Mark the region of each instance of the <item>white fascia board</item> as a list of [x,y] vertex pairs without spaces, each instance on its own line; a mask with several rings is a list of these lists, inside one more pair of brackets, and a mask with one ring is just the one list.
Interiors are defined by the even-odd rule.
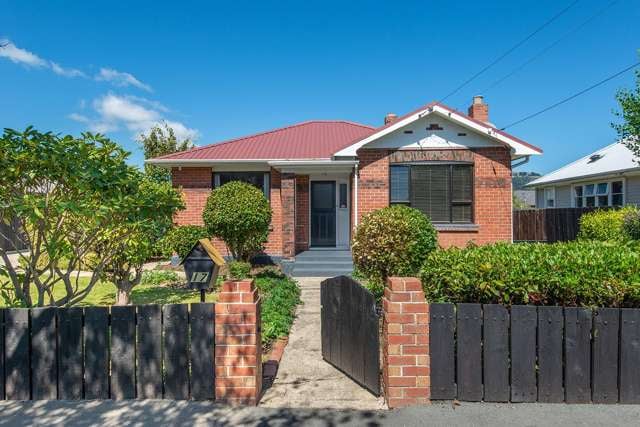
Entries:
[[279,160],[269,161],[268,164],[273,167],[282,166],[336,166],[353,165],[358,162],[355,160],[342,160],[322,159],[317,160]]
[[519,157],[533,155],[540,155],[540,152],[500,133],[495,131],[492,127],[480,124],[454,112],[448,110],[436,105],[415,113],[405,118],[394,123],[390,126],[365,138],[358,142],[337,152],[334,156],[355,156],[358,149],[375,140],[430,114],[435,113],[443,117],[454,121],[461,125],[509,146],[512,150],[512,157]]
[[629,169],[623,169],[616,171],[611,171],[579,176],[568,178],[545,180],[541,180],[544,176],[525,185],[526,188],[536,189],[549,186],[565,185],[569,185],[595,181],[598,180],[607,180],[630,176],[636,176],[640,175],[640,168],[633,168]]
[[352,160],[347,161],[343,160],[335,160],[326,159],[322,160],[303,160],[281,161],[275,161],[269,162],[269,166],[284,173],[310,174],[317,173],[321,174],[332,173],[347,173],[351,172],[358,161]]

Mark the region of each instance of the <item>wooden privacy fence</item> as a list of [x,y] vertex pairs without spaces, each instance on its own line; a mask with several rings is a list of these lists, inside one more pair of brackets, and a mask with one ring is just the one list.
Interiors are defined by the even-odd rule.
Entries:
[[545,242],[568,241],[576,239],[579,229],[579,224],[580,218],[583,214],[598,209],[596,208],[552,208],[548,209],[540,209],[518,210],[513,211],[513,237],[514,241],[530,241]]
[[552,307],[516,306],[469,304],[430,304],[430,325],[431,399],[457,399],[466,401],[519,402],[615,403],[640,403],[640,309]]
[[200,399],[214,399],[214,358],[215,306],[210,303],[193,304],[153,305],[73,308],[56,308],[52,307],[28,309],[12,308],[0,310],[0,399],[131,399],[135,398]]

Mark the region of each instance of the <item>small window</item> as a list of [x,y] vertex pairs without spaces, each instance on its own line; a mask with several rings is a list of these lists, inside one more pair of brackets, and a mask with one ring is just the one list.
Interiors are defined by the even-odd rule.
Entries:
[[341,183],[339,189],[339,207],[342,208],[347,208],[348,206],[348,201],[347,203],[348,198],[348,194],[347,189],[348,191],[347,184],[345,183]]
[[269,199],[270,194],[270,176],[269,172],[222,172],[218,173],[214,173],[214,183],[213,187],[217,188],[229,182],[236,181],[246,182],[262,190],[266,198]]
[[575,206],[576,207],[583,207],[583,188],[582,186],[578,186],[574,188]]
[[553,187],[544,189],[545,205],[546,208],[551,208],[555,207],[555,189],[556,188]]

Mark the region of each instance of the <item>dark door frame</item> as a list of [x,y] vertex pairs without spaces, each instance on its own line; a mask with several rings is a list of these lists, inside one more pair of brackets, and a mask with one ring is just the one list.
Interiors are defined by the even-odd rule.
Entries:
[[[310,181],[309,198],[309,237],[310,247],[336,247],[337,243],[337,220],[336,197],[336,193],[337,185],[336,180],[314,180]],[[332,198],[333,224],[333,242],[321,243],[314,242],[313,230],[314,230],[313,200],[314,184],[318,184],[326,184],[328,183],[332,185]]]

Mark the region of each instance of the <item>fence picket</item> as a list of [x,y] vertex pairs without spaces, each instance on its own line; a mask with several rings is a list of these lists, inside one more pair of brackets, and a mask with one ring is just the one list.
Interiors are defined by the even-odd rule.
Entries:
[[107,307],[85,307],[84,312],[85,321],[83,338],[84,340],[84,389],[85,399],[109,399],[109,313]]
[[537,311],[535,306],[521,306],[515,305],[511,307],[511,402],[535,402],[537,398],[536,371],[536,335]]
[[58,391],[60,399],[69,400],[75,400],[82,399],[83,393],[83,384],[82,380],[83,370],[83,356],[82,335],[83,323],[82,308],[76,307],[69,308],[60,308],[57,310],[58,320],[58,339],[59,343],[58,352]]
[[482,315],[481,304],[470,304],[465,303],[457,305],[457,331],[458,335],[457,348],[458,392],[458,398],[462,400],[471,401],[481,401],[483,397],[482,372]]
[[26,400],[30,399],[30,380],[29,357],[29,310],[16,308],[5,309],[5,341],[4,345],[5,355],[5,388],[6,398],[12,400]]
[[494,402],[505,402],[509,401],[510,394],[509,379],[509,313],[506,307],[502,305],[493,304],[483,305],[483,319],[484,331],[483,335],[484,387],[484,400]]
[[113,306],[111,309],[111,399],[131,399],[135,398],[136,389],[135,384],[136,373],[135,368],[135,306]]
[[164,392],[165,398],[180,400],[184,400],[189,399],[189,385],[188,366],[189,358],[188,335],[188,309],[187,305],[177,304],[163,305],[164,352],[163,353],[163,362],[165,371],[164,384]]
[[455,380],[456,369],[455,364],[455,331],[456,327],[455,308],[454,304],[430,304],[430,328],[429,332],[430,342],[429,351],[430,349],[431,379],[431,398],[435,400],[451,400],[457,398],[457,392]]
[[198,303],[196,304],[191,304],[190,323],[191,331],[191,349],[190,353],[191,359],[191,398],[197,400],[213,399],[215,396],[215,386],[214,337],[215,327],[214,304],[210,303]]
[[619,309],[613,308],[601,308],[596,311],[594,318],[594,324],[592,364],[592,399],[594,403],[617,403],[618,399],[618,357],[619,319],[620,313]]
[[137,307],[137,347],[136,351],[137,367],[137,397],[143,399],[155,399],[162,398],[162,332],[161,323],[162,325],[161,308],[157,305],[142,305]]
[[573,307],[565,307],[565,399],[567,403],[588,403],[591,399],[591,374],[590,376],[592,312],[588,309]]
[[620,340],[621,338],[620,353],[620,403],[631,404],[636,404],[640,403],[640,363],[640,309],[629,309],[625,308],[621,309]]
[[556,403],[564,401],[563,378],[563,343],[564,321],[563,311],[562,307],[543,307],[538,307],[538,402]]

